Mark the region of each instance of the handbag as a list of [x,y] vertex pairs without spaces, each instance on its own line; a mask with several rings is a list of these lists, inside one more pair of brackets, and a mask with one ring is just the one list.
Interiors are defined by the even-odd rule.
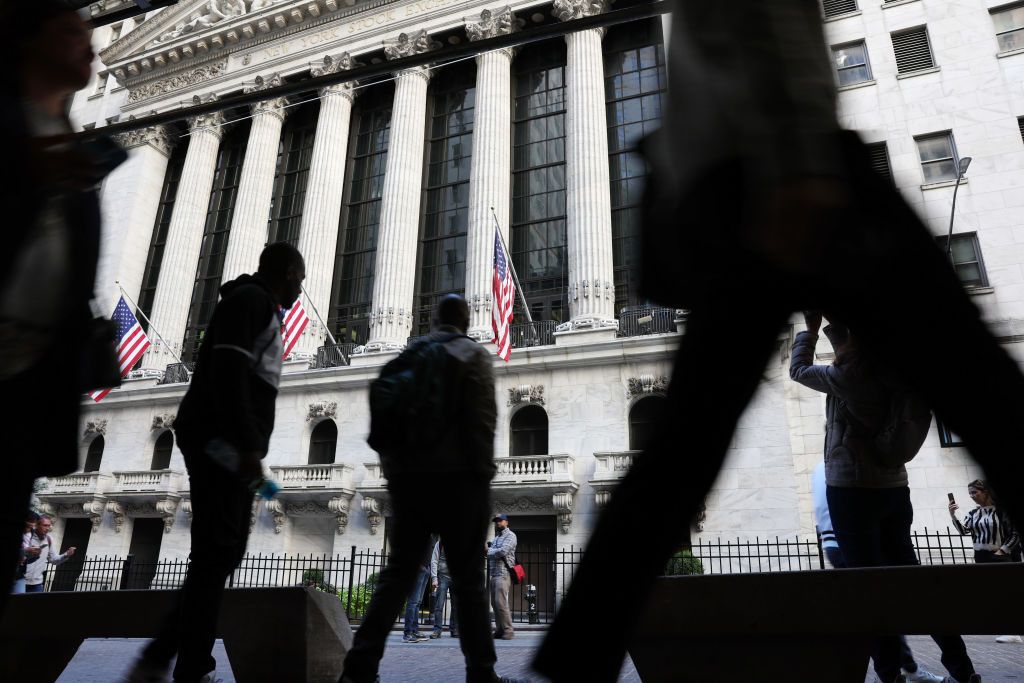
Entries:
[[90,320],[84,342],[79,377],[79,388],[83,394],[99,389],[119,387],[121,383],[121,373],[117,350],[117,322],[104,318],[95,318]]
[[524,582],[526,578],[526,574],[524,569],[520,563],[513,565],[506,560],[505,563],[509,571],[510,580],[512,585],[518,585]]

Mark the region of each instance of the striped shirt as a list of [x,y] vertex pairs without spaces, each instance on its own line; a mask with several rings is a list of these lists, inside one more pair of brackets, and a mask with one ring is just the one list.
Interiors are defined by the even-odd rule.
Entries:
[[962,523],[954,517],[953,522],[962,535],[972,535],[974,551],[994,551],[1000,550],[1009,555],[1015,551],[1019,543],[1019,535],[1009,518],[994,506],[979,507],[967,513]]

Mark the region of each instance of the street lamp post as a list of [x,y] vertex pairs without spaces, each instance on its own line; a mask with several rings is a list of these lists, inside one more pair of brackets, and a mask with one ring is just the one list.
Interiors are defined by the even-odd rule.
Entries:
[[946,251],[947,258],[951,258],[951,241],[953,230],[957,192],[961,181],[969,166],[972,160],[972,157],[964,157],[959,160],[958,169],[958,174],[954,190],[949,228],[947,236]]

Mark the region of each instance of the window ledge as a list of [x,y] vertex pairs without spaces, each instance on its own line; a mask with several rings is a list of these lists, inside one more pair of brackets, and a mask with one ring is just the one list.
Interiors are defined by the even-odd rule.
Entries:
[[892,2],[885,2],[881,5],[882,9],[886,9],[891,7],[904,5],[919,1],[917,0],[896,0]]
[[990,286],[979,286],[975,287],[970,287],[964,289],[970,296],[977,296],[990,294],[994,294],[994,287]]
[[999,52],[996,55],[997,58],[1004,58],[1017,55],[1024,54],[1024,48],[1017,48],[1017,49]]
[[928,68],[906,73],[897,74],[896,78],[899,80],[939,72],[942,68],[938,66]]
[[97,93],[95,93],[88,96],[87,95],[87,100],[90,101],[100,99],[103,97],[105,93],[101,92]]
[[840,92],[848,91],[871,86],[876,85],[876,80],[874,79],[861,82],[838,87],[837,90]]
[[[952,187],[956,185],[957,182],[955,179],[949,180],[931,183],[923,184],[920,187],[921,190],[928,190]],[[960,186],[968,184],[968,179],[965,177],[960,180]]]
[[846,13],[832,17],[828,17],[824,19],[825,23],[833,22],[841,20],[858,16],[862,14],[862,11],[858,9],[858,10],[851,12]]

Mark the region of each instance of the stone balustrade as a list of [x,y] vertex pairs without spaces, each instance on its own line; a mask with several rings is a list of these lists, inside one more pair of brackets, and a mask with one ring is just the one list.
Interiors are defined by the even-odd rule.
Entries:
[[58,477],[49,478],[39,495],[47,495],[59,496],[74,495],[85,495],[89,496],[102,493],[106,490],[111,478],[109,475],[98,472],[80,472]]
[[617,484],[625,475],[632,465],[635,459],[643,451],[635,450],[615,452],[594,452],[595,463],[594,473],[589,482],[591,487],[595,492],[595,502],[598,507],[602,507],[610,500],[611,492]]
[[140,493],[177,494],[182,484],[182,473],[174,470],[144,470],[140,471],[113,471],[114,482],[108,494],[131,494]]
[[344,464],[325,464],[323,465],[286,466],[271,466],[270,469],[273,477],[284,490],[318,490],[341,489],[354,489],[352,480],[353,470],[352,466]]
[[495,484],[538,482],[560,482],[571,481],[573,473],[574,458],[566,454],[552,455],[524,456],[496,458],[497,472],[494,480]]

